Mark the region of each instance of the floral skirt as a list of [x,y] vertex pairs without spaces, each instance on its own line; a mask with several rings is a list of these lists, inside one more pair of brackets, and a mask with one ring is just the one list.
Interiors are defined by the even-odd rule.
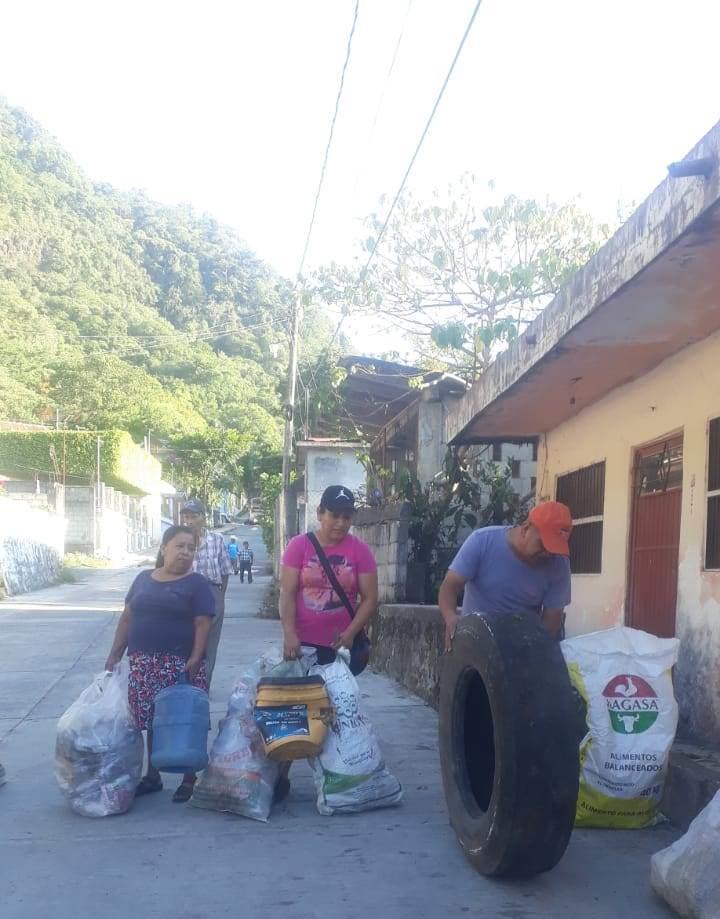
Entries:
[[[131,713],[138,729],[145,730],[151,728],[154,715],[154,701],[160,690],[177,683],[185,670],[186,660],[180,656],[164,653],[146,653],[136,652],[129,655],[129,673],[128,700]],[[206,665],[203,660],[192,683],[207,692],[209,687]]]

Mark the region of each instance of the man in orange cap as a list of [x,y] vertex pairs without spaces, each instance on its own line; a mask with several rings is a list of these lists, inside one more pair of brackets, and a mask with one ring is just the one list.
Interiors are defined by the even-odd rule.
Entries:
[[525,522],[516,526],[491,526],[474,531],[467,539],[455,557],[440,588],[439,603],[445,624],[445,647],[449,652],[460,616],[457,610],[457,598],[464,588],[462,615],[480,612],[512,613],[531,612],[540,615],[547,631],[555,638],[562,638],[564,609],[570,602],[569,538],[572,530],[572,517],[567,506],[558,502],[542,502],[533,508]]

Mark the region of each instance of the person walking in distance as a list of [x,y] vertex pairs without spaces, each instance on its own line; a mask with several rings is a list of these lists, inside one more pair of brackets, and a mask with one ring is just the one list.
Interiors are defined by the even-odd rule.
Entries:
[[248,576],[248,583],[252,583],[252,567],[254,560],[254,553],[250,550],[248,541],[244,541],[242,549],[239,550],[239,570],[241,583],[244,583],[244,575],[247,570]]
[[234,575],[237,575],[239,568],[239,548],[236,537],[232,536],[228,545],[227,550],[232,566]]
[[215,612],[207,642],[206,663],[209,684],[212,679],[223,623],[225,595],[230,574],[233,569],[222,535],[208,530],[206,524],[206,509],[198,499],[192,499],[185,503],[180,515],[182,524],[192,529],[197,541],[197,547],[194,558],[192,570],[205,576],[211,585],[215,601]]

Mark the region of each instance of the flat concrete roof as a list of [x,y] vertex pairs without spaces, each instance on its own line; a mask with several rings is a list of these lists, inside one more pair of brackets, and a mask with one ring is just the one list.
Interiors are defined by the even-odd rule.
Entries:
[[666,178],[597,254],[563,287],[548,306],[448,411],[448,441],[457,445],[540,435],[560,424],[612,390],[639,377],[676,352],[720,330],[720,122],[685,156],[685,161],[709,157],[715,161],[710,177]]

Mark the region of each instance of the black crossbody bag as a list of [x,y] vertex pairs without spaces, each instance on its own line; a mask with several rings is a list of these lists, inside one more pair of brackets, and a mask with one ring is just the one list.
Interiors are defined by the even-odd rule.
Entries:
[[[351,619],[355,618],[355,612],[344,590],[339,582],[323,548],[320,544],[315,533],[309,532],[307,535],[316,551],[318,559],[333,589],[346,609]],[[369,662],[371,645],[367,632],[363,629],[355,636],[350,653],[350,671],[356,676],[363,672]]]

